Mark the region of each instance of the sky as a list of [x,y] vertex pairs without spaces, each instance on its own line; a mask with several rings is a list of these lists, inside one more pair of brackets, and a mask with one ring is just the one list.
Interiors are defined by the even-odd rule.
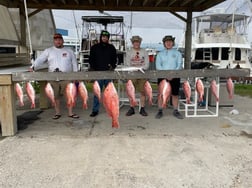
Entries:
[[[164,35],[173,35],[176,39],[176,43],[178,43],[183,39],[185,30],[185,23],[181,20],[174,16],[168,12],[131,12],[107,11],[104,13],[114,16],[124,16],[125,28],[124,32],[127,40],[134,35],[140,35],[143,39],[143,43],[160,43]],[[96,16],[98,15],[105,16],[97,11],[60,10],[53,10],[53,13],[57,29],[58,28],[67,29],[70,37],[77,37],[77,28],[78,30],[78,36],[81,36],[82,21],[81,16]],[[222,12],[231,13],[235,10],[236,13],[245,13],[252,17],[252,5],[248,4],[249,0],[228,0],[210,9]],[[197,12],[193,13],[193,17],[202,13]],[[249,30],[252,31],[252,24],[249,25]],[[180,14],[186,17],[186,13],[181,12]],[[252,41],[252,36],[249,36],[249,40]]]

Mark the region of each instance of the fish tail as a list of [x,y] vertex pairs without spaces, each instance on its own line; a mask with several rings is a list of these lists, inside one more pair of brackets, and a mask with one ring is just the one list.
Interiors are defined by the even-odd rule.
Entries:
[[119,121],[118,120],[114,120],[113,118],[112,123],[112,128],[119,128],[120,126],[119,125]]

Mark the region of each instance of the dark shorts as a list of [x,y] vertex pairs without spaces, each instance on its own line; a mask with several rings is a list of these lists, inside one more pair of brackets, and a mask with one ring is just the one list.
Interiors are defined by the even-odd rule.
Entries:
[[[172,95],[177,96],[179,95],[180,82],[180,78],[174,78],[171,80],[167,80],[171,85],[172,91]],[[158,78],[158,84],[164,79],[166,78]]]

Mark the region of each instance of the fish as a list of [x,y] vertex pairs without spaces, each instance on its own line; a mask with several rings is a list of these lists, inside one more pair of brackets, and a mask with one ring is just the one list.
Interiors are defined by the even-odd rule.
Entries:
[[218,103],[219,99],[219,98],[217,94],[217,85],[215,80],[212,80],[210,86],[210,87],[212,94],[215,98]]
[[196,90],[199,96],[199,102],[202,102],[203,101],[204,93],[204,86],[202,81],[200,80],[202,79],[197,79],[196,84]]
[[162,101],[162,107],[165,108],[166,108],[167,102],[169,101],[171,94],[171,86],[169,82],[168,83],[166,79],[163,79],[159,84],[159,89],[158,87],[159,95],[158,99]]
[[31,102],[31,108],[35,108],[35,91],[31,83],[29,82],[27,82],[26,85],[26,90],[28,97]]
[[18,83],[15,84],[15,89],[18,97],[19,99],[19,104],[20,106],[24,106],[23,97],[24,99],[23,91],[21,85]]
[[186,98],[186,102],[187,104],[191,104],[190,97],[191,99],[191,89],[190,84],[186,79],[183,84],[183,90]]
[[101,101],[101,91],[98,81],[95,81],[93,84],[93,91],[94,95],[98,98],[99,101]]
[[148,101],[149,105],[153,105],[152,100],[153,99],[152,88],[149,82],[150,81],[146,81],[144,85],[144,88],[145,94],[148,98]]
[[65,90],[67,103],[67,107],[74,107],[76,103],[76,99],[77,91],[76,85],[73,83],[68,83]]
[[83,101],[83,106],[82,104],[83,109],[88,109],[87,103],[88,99],[88,92],[85,85],[83,81],[82,81],[80,82],[79,83],[78,88],[78,92],[81,97]]
[[233,82],[231,78],[228,78],[227,83],[226,81],[226,86],[229,97],[229,99],[232,99],[233,98],[233,94],[234,86]]
[[112,128],[119,128],[119,97],[115,88],[113,82],[109,82],[105,89],[103,93],[103,102],[104,108],[105,108],[107,113],[112,119]]
[[47,96],[50,100],[52,104],[52,106],[55,106],[56,105],[54,91],[50,83],[48,82],[45,87],[45,92]]
[[128,97],[130,104],[131,107],[133,107],[139,104],[137,102],[136,100],[135,93],[135,88],[131,80],[128,80],[126,84],[126,93]]
[[119,72],[120,71],[129,71],[127,72],[139,71],[143,73],[144,74],[145,73],[142,67],[127,66],[123,67],[119,67],[115,68],[115,71]]

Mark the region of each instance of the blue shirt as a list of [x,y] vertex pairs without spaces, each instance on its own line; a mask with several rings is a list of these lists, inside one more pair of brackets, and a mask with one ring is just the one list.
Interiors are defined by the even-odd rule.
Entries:
[[182,56],[180,52],[178,50],[174,49],[165,49],[161,51],[160,51],[157,56],[156,59],[156,69],[159,70],[177,70],[182,69]]

